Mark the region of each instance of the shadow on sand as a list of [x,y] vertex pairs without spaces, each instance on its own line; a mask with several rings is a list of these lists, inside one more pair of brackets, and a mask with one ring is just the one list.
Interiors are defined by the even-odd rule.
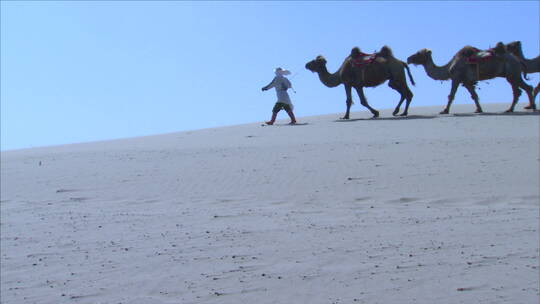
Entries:
[[368,118],[364,118],[344,119],[335,120],[335,122],[344,122],[363,121],[378,121],[399,120],[405,120],[426,119],[430,119],[437,118],[437,116],[431,115],[411,115],[407,116],[402,116],[388,117]]
[[540,110],[534,110],[536,111],[518,112],[513,112],[509,113],[505,112],[495,112],[473,113],[461,113],[430,115],[410,115],[405,117],[401,116],[391,117],[367,118],[361,118],[347,119],[349,120],[343,119],[335,120],[335,122],[343,122],[366,121],[377,121],[400,120],[404,120],[427,119],[442,118],[461,117],[466,117],[489,116],[540,116]]
[[446,115],[439,115],[439,117],[466,117],[487,116],[540,116],[540,111],[536,110],[535,111],[519,112],[494,112],[472,113],[457,113]]
[[533,115],[531,116],[537,115],[535,116],[540,116],[540,111],[538,110],[533,110],[535,111],[521,112],[509,112],[511,113],[503,112],[486,112],[477,114],[475,115],[482,116],[528,116]]

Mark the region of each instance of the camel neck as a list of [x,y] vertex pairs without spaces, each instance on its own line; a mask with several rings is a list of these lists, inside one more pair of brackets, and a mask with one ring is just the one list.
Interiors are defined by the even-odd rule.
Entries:
[[527,73],[533,73],[540,72],[540,56],[531,59],[525,58],[521,48],[518,48],[515,54],[525,65]]
[[450,62],[443,66],[437,66],[433,61],[432,57],[430,55],[427,63],[423,65],[425,70],[429,77],[435,80],[446,80],[450,79],[450,75],[449,70]]
[[324,67],[321,69],[322,70],[317,72],[320,80],[325,86],[330,87],[335,87],[341,84],[341,79],[339,75],[339,71],[333,74],[329,73],[326,67]]

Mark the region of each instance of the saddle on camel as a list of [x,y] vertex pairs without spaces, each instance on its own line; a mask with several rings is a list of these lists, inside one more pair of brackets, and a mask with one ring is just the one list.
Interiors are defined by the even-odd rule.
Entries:
[[477,80],[480,80],[480,64],[486,62],[493,60],[504,60],[504,55],[506,52],[506,48],[503,43],[499,42],[495,47],[487,50],[481,50],[477,48],[470,46],[466,47],[461,51],[461,55],[465,58],[465,63],[475,67]]
[[361,52],[358,47],[354,47],[351,51],[351,62],[353,66],[358,67],[362,67],[371,64],[375,62],[380,63],[384,63],[389,55],[391,55],[391,50],[386,46],[382,48],[381,47],[381,51],[375,53],[369,54]]
[[355,47],[351,50],[350,57],[350,62],[355,70],[360,71],[360,78],[362,82],[366,79],[366,74],[377,73],[376,70],[382,69],[387,70],[383,67],[388,61],[388,59],[392,57],[392,50],[387,46],[383,46],[380,51],[375,53],[369,54],[361,52],[359,47]]
[[479,64],[477,63],[488,61],[495,58],[502,58],[502,55],[506,52],[506,48],[503,43],[498,43],[495,47],[487,50],[481,50],[472,46],[464,49],[461,55],[466,59],[467,64]]

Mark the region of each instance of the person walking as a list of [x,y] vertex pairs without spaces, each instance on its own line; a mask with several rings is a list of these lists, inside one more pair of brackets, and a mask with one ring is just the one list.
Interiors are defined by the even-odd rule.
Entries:
[[277,115],[282,109],[286,111],[290,118],[290,124],[296,124],[296,119],[293,110],[294,107],[287,92],[288,88],[292,88],[292,83],[284,76],[290,74],[290,71],[278,67],[274,70],[275,76],[273,79],[268,85],[263,87],[261,91],[266,91],[272,88],[275,88],[277,97],[277,101],[273,107],[271,120],[265,123],[269,125],[273,125],[277,117]]

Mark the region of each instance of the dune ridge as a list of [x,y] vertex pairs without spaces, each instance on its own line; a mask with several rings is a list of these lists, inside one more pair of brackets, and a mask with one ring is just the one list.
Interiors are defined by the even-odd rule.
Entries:
[[274,126],[262,126],[258,123],[128,139],[1,152],[1,303],[389,303],[538,303],[539,295],[540,117],[537,112],[500,113],[507,104],[485,104],[486,115],[471,114],[474,105],[454,105],[455,115],[436,115],[436,107],[412,108],[409,118],[393,118],[388,111],[381,111],[381,119],[372,120],[367,112],[355,112],[349,121],[339,121],[337,115],[298,118],[307,125],[287,126],[284,119]]

